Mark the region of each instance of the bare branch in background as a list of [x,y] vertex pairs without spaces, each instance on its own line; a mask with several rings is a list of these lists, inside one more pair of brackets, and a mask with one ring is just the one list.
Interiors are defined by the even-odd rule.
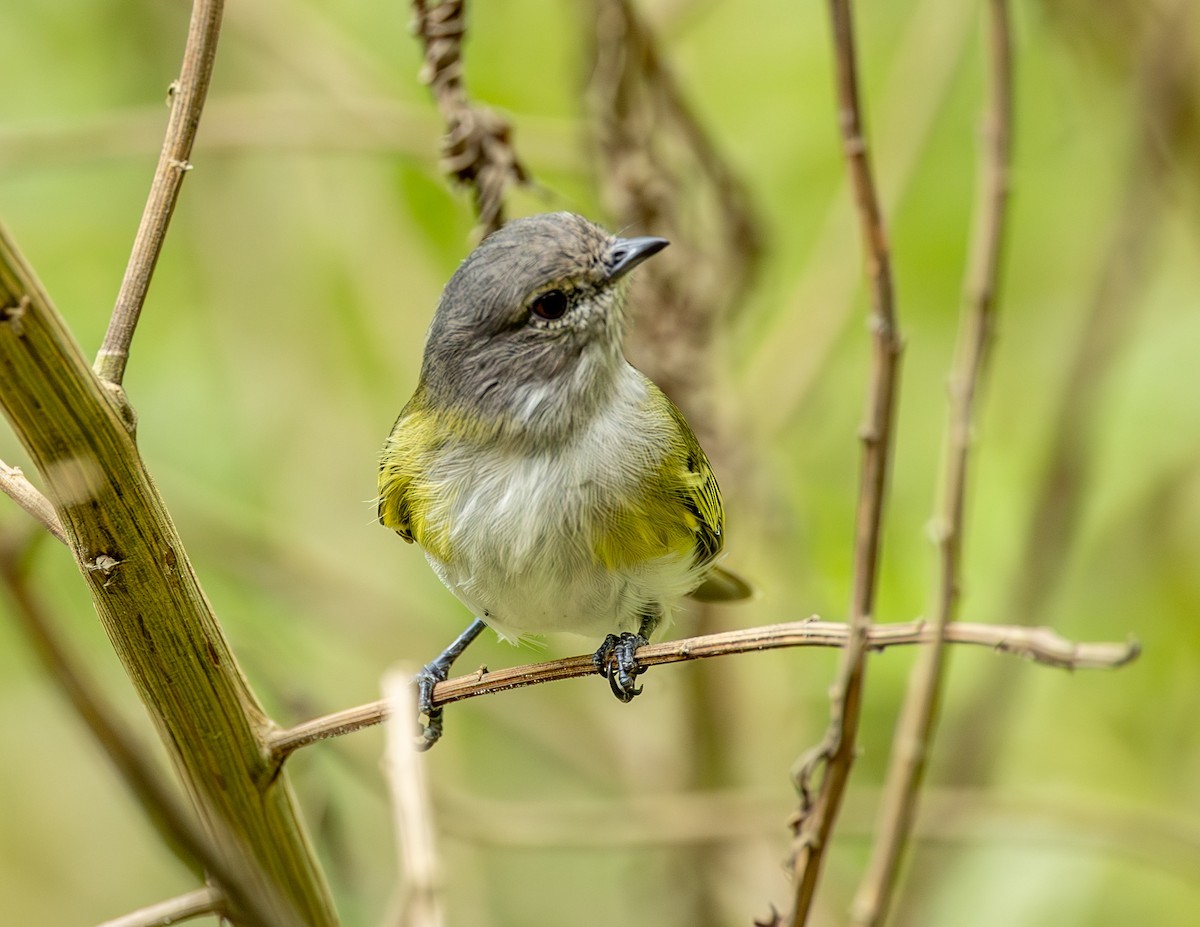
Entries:
[[384,700],[387,711],[385,768],[390,794],[401,868],[397,881],[401,896],[395,904],[399,907],[396,916],[387,918],[386,927],[441,927],[445,920],[438,860],[435,846],[432,805],[425,775],[425,757],[413,748],[412,719],[418,715],[413,684],[414,668],[397,668],[386,674],[383,681]]
[[60,520],[48,498],[29,482],[20,469],[0,461],[0,489],[36,520],[42,524],[54,537],[65,544],[67,540]]
[[940,561],[940,575],[931,627],[936,640],[922,649],[912,674],[893,740],[878,827],[869,862],[852,907],[852,924],[874,927],[886,920],[896,883],[901,856],[911,834],[925,768],[941,706],[946,653],[945,630],[958,614],[969,456],[975,424],[975,403],[991,344],[1006,222],[1011,154],[1012,90],[1012,48],[1007,0],[990,0],[988,10],[988,65],[991,94],[985,105],[979,187],[973,243],[969,260],[956,363],[949,380],[949,418],[946,429],[943,495],[935,529]]
[[[849,624],[822,622],[814,617],[807,620],[724,632],[646,645],[635,652],[639,665],[652,666],[736,654],[797,647],[845,647],[860,634]],[[947,643],[978,645],[1021,657],[1043,665],[1066,669],[1116,669],[1135,659],[1140,651],[1137,643],[1071,643],[1050,629],[955,622],[945,630]],[[483,669],[436,684],[432,695],[435,706],[532,685],[597,674],[591,655],[583,655],[493,671]],[[386,702],[374,702],[325,716],[273,734],[268,745],[278,763],[297,749],[322,740],[347,734],[382,722],[387,716]],[[937,638],[925,620],[902,623],[876,624],[866,629],[864,645],[867,650],[881,650],[894,646],[929,643]]]
[[134,333],[185,175],[192,167],[190,160],[193,144],[209,86],[223,11],[223,0],[194,0],[180,74],[169,90],[171,110],[166,133],[151,188],[108,328],[94,365],[97,375],[105,382],[119,387],[122,382]]
[[714,334],[717,326],[743,303],[762,254],[760,225],[743,184],[692,111],[651,30],[627,0],[596,0],[593,57],[587,92],[590,122],[599,161],[601,187],[617,225],[668,237],[673,245],[638,273],[639,304],[647,309],[636,314],[628,346],[633,362],[683,407],[707,448],[716,439],[713,412],[708,407],[714,379]]
[[[814,899],[824,855],[831,836],[855,754],[867,649],[872,619],[880,553],[883,512],[892,451],[892,433],[897,391],[901,343],[897,322],[888,243],[869,157],[859,92],[851,0],[830,0],[839,120],[845,156],[855,196],[863,242],[866,275],[870,291],[873,358],[868,412],[861,436],[863,444],[859,495],[855,533],[852,589],[849,619],[851,633],[831,694],[831,722],[821,743],[801,759],[795,776],[801,803],[793,823],[795,834],[792,865],[796,888],[790,922],[796,927],[805,924]],[[814,795],[813,784],[818,771],[822,774]]]
[[472,103],[467,94],[463,78],[462,45],[466,30],[465,0],[443,0],[431,4],[423,0],[413,0],[414,30],[424,46],[424,59],[420,79],[429,86],[446,126],[442,144],[443,169],[458,182],[471,189],[482,235],[486,236],[504,224],[504,196],[510,182],[524,183],[529,176],[517,156],[511,139],[512,129],[507,120],[488,108]]
[[[1166,206],[1200,155],[1200,85],[1196,83],[1197,49],[1184,20],[1196,9],[1190,0],[1181,0],[1162,16],[1155,7],[1131,3],[1125,11],[1143,31],[1132,67],[1138,76],[1138,92],[1131,110],[1133,136],[1127,180],[1109,226],[1108,244],[1097,260],[1098,274],[1069,355],[1064,358],[1065,376],[1052,421],[1040,481],[1033,492],[1019,560],[1010,583],[1011,599],[1004,611],[1036,624],[1044,621],[1068,568],[1099,457],[1098,443],[1110,397],[1107,386],[1130,343],[1160,237]],[[953,761],[952,781],[963,784],[981,783],[995,764],[1011,721],[1017,678],[991,672],[972,701],[955,712],[960,719],[951,737],[958,746]],[[987,710],[991,722],[986,726],[975,723],[980,710]],[[1125,33],[1130,27],[1107,22],[1107,26]],[[1082,7],[1070,22],[1082,23]],[[1117,7],[1113,11],[1117,21],[1126,22]]]
[[223,911],[223,897],[219,891],[211,887],[205,887],[157,904],[148,906],[121,917],[105,922],[98,927],[166,927],[199,917],[209,915],[220,915]]

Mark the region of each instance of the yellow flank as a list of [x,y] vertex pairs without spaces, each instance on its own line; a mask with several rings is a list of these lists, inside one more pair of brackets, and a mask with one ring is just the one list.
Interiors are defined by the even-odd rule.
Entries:
[[447,422],[437,420],[432,413],[417,411],[409,412],[406,408],[397,421],[384,449],[379,472],[378,518],[383,525],[395,531],[406,541],[418,543],[438,560],[449,560],[449,529],[444,526],[432,531],[427,530],[427,515],[436,501],[434,497],[435,490],[427,476],[432,462],[446,439]]
[[[596,560],[609,570],[623,570],[667,556],[692,554],[697,567],[715,559],[723,543],[723,513],[720,493],[709,462],[679,410],[649,382],[649,389],[660,394],[648,398],[651,403],[666,403],[674,428],[665,429],[666,454],[658,467],[645,474],[640,486],[628,487],[616,497],[590,500],[594,510],[582,522],[591,537],[591,547]],[[429,478],[448,442],[484,442],[497,439],[491,428],[445,411],[415,410],[416,396],[397,421],[385,447],[380,465],[378,508],[379,521],[410,542],[416,541],[436,560],[449,563],[452,558],[448,520],[433,513],[447,513],[454,501],[442,497],[448,490],[446,482]]]
[[684,440],[674,444],[657,472],[649,474],[645,483],[601,518],[594,549],[597,559],[610,569],[626,568],[667,555],[692,552],[698,565],[713,559],[721,548],[722,510],[718,488],[708,463],[698,446]]

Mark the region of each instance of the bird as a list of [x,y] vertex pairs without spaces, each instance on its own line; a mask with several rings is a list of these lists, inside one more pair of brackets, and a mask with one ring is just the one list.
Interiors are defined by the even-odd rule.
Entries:
[[465,631],[417,675],[418,709],[426,718],[417,746],[428,750],[443,734],[442,708],[432,706],[433,687],[486,626],[508,641],[562,630],[604,639],[592,659],[618,699],[628,702],[641,692],[636,655],[686,595],[715,602],[747,598],[751,589],[741,578],[717,565],[725,541],[722,495],[708,459],[680,409],[624,356],[629,273],[669,244],[663,237],[618,237],[578,214],[559,212],[514,219],[483,239],[456,269],[443,291],[428,331],[418,383],[385,442],[378,469],[378,522],[421,547],[435,574],[475,617]]

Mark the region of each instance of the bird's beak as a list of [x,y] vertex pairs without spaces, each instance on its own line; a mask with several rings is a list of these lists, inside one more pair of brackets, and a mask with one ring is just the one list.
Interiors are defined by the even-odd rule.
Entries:
[[618,238],[608,251],[606,262],[608,281],[614,281],[627,274],[645,260],[665,248],[669,243],[666,239],[655,237],[639,237],[626,239]]

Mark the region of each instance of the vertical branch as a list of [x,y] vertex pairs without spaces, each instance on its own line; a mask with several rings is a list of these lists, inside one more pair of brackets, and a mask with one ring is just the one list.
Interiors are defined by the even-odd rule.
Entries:
[[885,921],[897,880],[900,859],[911,832],[928,755],[940,709],[946,655],[945,632],[958,612],[967,479],[977,391],[991,345],[1008,198],[1011,155],[1012,93],[1012,48],[1007,0],[990,0],[988,11],[988,67],[991,91],[986,110],[976,220],[960,328],[957,360],[950,377],[943,494],[936,526],[940,576],[931,628],[936,639],[923,649],[913,671],[894,737],[875,843],[852,909],[852,924],[873,927]]
[[396,837],[402,866],[397,882],[404,894],[398,916],[386,923],[404,927],[441,927],[445,920],[442,901],[439,869],[434,837],[431,802],[421,753],[413,748],[411,724],[417,713],[412,671],[396,668],[383,678],[383,694],[388,710],[385,767],[391,798]]
[[120,417],[103,382],[89,368],[61,318],[5,230],[0,225],[0,406],[42,477],[106,633],[152,717],[217,852],[249,885],[248,893],[269,912],[273,923],[330,927],[337,923],[328,891],[296,809],[289,782],[267,755],[266,741],[271,725],[248,685],[203,592],[172,521],[145,468],[126,422]]
[[171,112],[156,171],[109,325],[94,365],[95,372],[106,383],[120,386],[128,359],[131,342],[185,175],[191,169],[190,156],[208,89],[216,52],[224,0],[194,0],[180,74],[170,89]]
[[[1076,539],[1096,466],[1098,428],[1107,411],[1106,388],[1129,340],[1152,261],[1156,259],[1165,209],[1175,192],[1171,186],[1200,160],[1200,134],[1196,130],[1200,91],[1194,76],[1198,53],[1187,19],[1195,9],[1191,0],[1178,0],[1162,9],[1138,6],[1142,32],[1137,43],[1137,91],[1130,108],[1132,136],[1127,177],[1112,219],[1107,244],[1097,263],[1099,270],[1070,352],[1063,362],[1065,377],[1048,432],[1050,436],[1039,485],[1032,494],[1029,518],[1003,612],[1029,624],[1042,623],[1065,574]],[[1009,728],[1017,678],[993,667],[973,700],[955,712],[953,779],[960,784],[982,782],[993,764]],[[989,725],[976,723],[981,711],[988,712]]]
[[[795,835],[792,866],[796,884],[791,922],[796,927],[805,924],[813,902],[824,855],[830,839],[854,759],[856,737],[861,708],[867,637],[871,624],[877,582],[883,512],[892,448],[892,435],[901,348],[896,313],[888,243],[868,153],[859,94],[852,14],[850,0],[830,0],[839,121],[848,172],[853,186],[864,249],[864,260],[871,301],[872,368],[868,408],[861,436],[863,447],[855,531],[852,590],[849,616],[851,632],[831,693],[831,721],[822,742],[802,758],[795,776],[801,804],[793,823]],[[824,771],[815,796],[811,788],[816,772]]]
[[465,0],[441,0],[430,5],[426,0],[413,0],[414,30],[424,45],[424,63],[419,77],[429,87],[446,126],[442,144],[442,167],[453,179],[471,189],[481,232],[485,236],[504,224],[504,195],[510,181],[525,182],[529,177],[517,157],[511,138],[512,130],[509,122],[488,108],[474,104],[469,100],[463,78],[462,45],[466,30]]
[[110,705],[70,653],[55,630],[55,624],[45,605],[30,587],[18,551],[5,548],[0,551],[0,578],[14,606],[12,612],[40,661],[78,715],[93,734],[164,840],[184,862],[208,872],[222,890],[207,889],[212,904],[223,911],[226,896],[245,917],[247,924],[268,927],[277,924],[260,890],[239,868],[229,865],[169,790]]

